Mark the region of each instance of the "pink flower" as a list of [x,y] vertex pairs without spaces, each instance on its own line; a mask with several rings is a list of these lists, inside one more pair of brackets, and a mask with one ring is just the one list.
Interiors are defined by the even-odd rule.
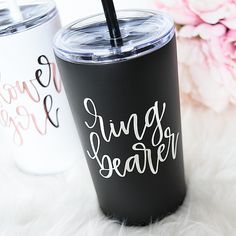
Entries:
[[205,22],[211,24],[213,24],[222,23],[231,28],[235,28],[236,27],[235,23],[236,17],[236,4],[231,2],[233,1],[231,0],[206,0],[202,1],[198,0],[188,0],[189,4],[189,8]]
[[221,24],[222,23],[226,26],[231,29],[236,29],[236,1],[233,1],[235,2],[227,5],[227,9],[226,16],[221,20]]
[[192,11],[197,15],[205,22],[212,24],[216,24],[217,23],[222,19],[224,19],[225,15],[225,4],[226,4],[230,1],[226,0],[189,0],[189,6]]
[[[228,95],[218,81],[220,80],[217,72],[218,68],[211,59],[210,61],[208,56],[210,53],[207,46],[204,41],[198,40],[184,39],[180,39],[178,44],[179,58],[179,63],[181,86],[181,90],[190,97],[194,100],[200,103],[204,102],[205,105],[210,107],[218,111],[225,107],[228,102]],[[214,78],[212,79],[205,79],[207,78]]]
[[229,30],[225,38],[225,42],[224,42],[223,46],[225,53],[225,55],[231,59],[235,62],[236,62],[236,30]]
[[[214,36],[207,40],[196,38],[184,37],[179,37],[178,40],[179,64],[180,71],[181,89],[184,94],[186,94],[194,100],[207,106],[218,112],[222,111],[230,104],[236,105],[236,48],[235,41],[236,31],[229,31],[228,33],[215,37]],[[197,28],[192,31],[195,36],[197,31],[201,34],[203,33]]]
[[179,24],[177,33],[178,45],[178,50],[181,87],[182,94],[201,104],[211,108],[216,111],[222,111],[231,104],[236,105],[236,0],[158,0],[158,7],[166,10],[172,14],[177,24]]
[[164,9],[171,13],[177,23],[182,25],[186,24],[195,25],[201,22],[201,20],[195,13],[191,11],[188,5],[185,0],[159,0],[157,3],[157,7],[161,9]]
[[179,30],[179,34],[177,34],[181,37],[191,38],[199,36],[200,37],[203,39],[207,40],[215,37],[219,37],[223,36],[226,32],[226,27],[220,24],[215,25],[211,25],[203,23],[204,24],[199,24],[197,27],[189,25],[184,26]]
[[231,29],[236,29],[236,0],[157,0],[157,8],[164,9],[170,13],[178,24],[185,25],[196,25],[204,22],[210,24],[214,24],[221,23]]

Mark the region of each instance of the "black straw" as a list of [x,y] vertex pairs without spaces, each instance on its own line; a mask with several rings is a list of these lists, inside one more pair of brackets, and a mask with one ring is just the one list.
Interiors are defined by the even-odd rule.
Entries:
[[102,0],[103,7],[106,18],[107,23],[111,39],[111,45],[114,47],[118,46],[118,47],[123,45],[123,42],[120,30],[114,5],[113,0]]

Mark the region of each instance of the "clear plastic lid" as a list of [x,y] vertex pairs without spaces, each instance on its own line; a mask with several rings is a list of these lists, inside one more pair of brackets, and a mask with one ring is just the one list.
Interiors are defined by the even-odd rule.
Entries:
[[22,16],[22,20],[18,21],[15,21],[12,17],[9,8],[8,4],[9,4],[8,0],[4,1],[0,1],[0,37],[15,33],[20,33],[18,32],[24,31],[37,26],[47,21],[57,14],[57,10],[54,1],[50,0],[26,0],[18,1],[18,2]]
[[175,29],[174,27],[174,23],[171,17],[165,13],[157,11],[139,10],[124,10],[120,11],[116,11],[123,40],[123,46],[117,47],[112,47],[109,33],[104,14],[97,15],[84,19],[78,21],[60,30],[56,35],[54,41],[54,50],[57,56],[64,60],[65,60],[75,63],[110,63],[117,62],[134,58],[158,49],[164,46],[173,38]]

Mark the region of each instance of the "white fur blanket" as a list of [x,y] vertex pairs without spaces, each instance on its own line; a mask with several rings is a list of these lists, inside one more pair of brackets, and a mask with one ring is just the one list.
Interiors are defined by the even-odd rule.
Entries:
[[94,190],[82,152],[77,164],[68,172],[60,175],[47,177],[36,177],[23,174],[16,169],[9,153],[3,151],[5,146],[1,141],[0,166],[0,236],[126,236],[152,236],[156,235],[165,236],[199,236],[203,235],[222,236],[232,236],[236,234],[236,111],[229,111],[220,115],[197,108],[186,107],[182,111],[186,176],[188,184],[188,194],[183,206],[174,214],[164,219],[160,222],[146,227],[140,228],[125,227],[106,219],[99,211]]

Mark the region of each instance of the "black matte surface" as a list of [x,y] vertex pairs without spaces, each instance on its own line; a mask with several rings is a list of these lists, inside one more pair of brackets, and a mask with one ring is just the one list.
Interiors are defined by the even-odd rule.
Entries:
[[[163,217],[176,210],[183,201],[186,193],[186,188],[184,175],[182,145],[180,112],[178,80],[175,37],[167,45],[156,51],[141,57],[124,62],[109,64],[92,65],[90,64],[75,64],[64,61],[59,58],[57,60],[65,88],[76,123],[96,190],[101,208],[106,215],[122,220],[126,220],[127,225],[144,225],[150,222]],[[87,113],[83,103],[85,98],[91,98],[96,105],[97,111],[103,118],[107,129],[109,131],[108,127],[110,119],[117,127],[120,121],[127,121],[132,113],[138,114],[140,127],[144,126],[144,118],[147,111],[157,100],[161,105],[164,101],[167,104],[166,111],[161,123],[163,128],[170,127],[171,131],[175,133],[180,133],[176,159],[174,161],[170,154],[166,161],[160,164],[158,173],[154,174],[147,168],[145,173],[141,174],[136,171],[129,173],[123,178],[114,173],[110,179],[103,178],[99,173],[99,167],[96,161],[89,158],[86,152],[91,150],[91,145],[89,139],[90,132],[97,132],[100,136],[99,126],[97,125],[92,129],[87,128],[84,121],[92,123],[94,117]],[[112,158],[119,157],[123,162],[129,157],[136,153],[132,150],[132,145],[138,142],[131,129],[130,134],[126,136],[124,135],[118,138],[113,138],[110,143],[105,142],[102,138],[99,153],[100,157],[106,154]],[[152,147],[150,141],[155,127],[149,128],[141,142],[151,149],[153,155],[152,157],[155,161],[157,147]]]

